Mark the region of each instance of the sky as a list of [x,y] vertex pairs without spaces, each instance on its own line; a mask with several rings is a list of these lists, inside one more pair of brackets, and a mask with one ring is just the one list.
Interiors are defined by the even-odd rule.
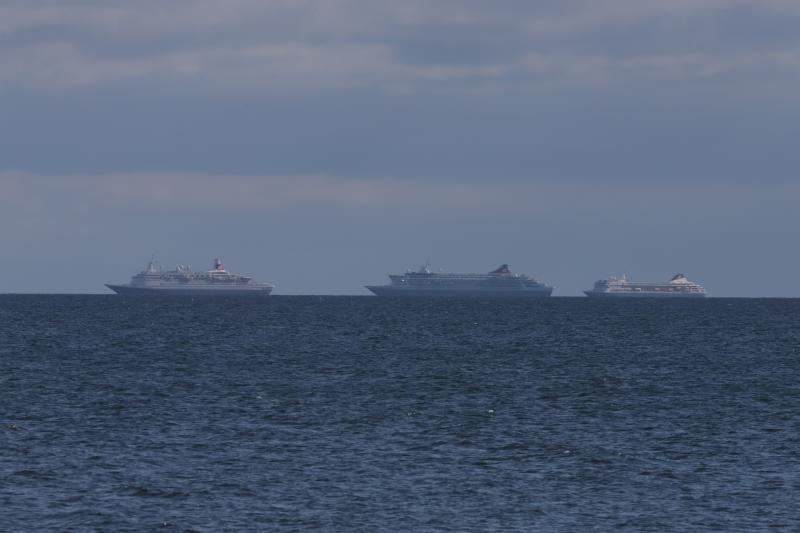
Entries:
[[430,261],[435,270],[486,273],[503,263],[555,286],[555,295],[576,296],[598,279],[624,273],[636,280],[662,280],[680,271],[706,286],[711,296],[800,296],[800,104],[800,2],[793,0],[499,0],[495,2],[468,0],[276,0],[70,1],[0,0],[0,245],[6,265],[0,292],[104,293],[104,283],[125,282],[154,255],[168,267],[189,263],[196,269],[210,268],[214,257],[222,257],[228,268],[276,284],[275,294],[368,294],[362,285],[389,282],[386,276]]

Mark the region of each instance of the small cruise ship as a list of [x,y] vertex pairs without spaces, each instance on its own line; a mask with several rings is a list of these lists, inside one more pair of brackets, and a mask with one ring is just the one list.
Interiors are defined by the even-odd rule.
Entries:
[[523,274],[513,274],[506,263],[486,274],[433,273],[427,263],[417,271],[408,271],[404,274],[389,275],[391,283],[387,285],[369,285],[365,287],[378,296],[476,296],[497,297],[501,296],[526,297],[549,297],[554,288]]
[[129,284],[105,284],[108,288],[119,294],[128,295],[186,295],[197,296],[201,295],[228,296],[265,296],[270,294],[274,287],[272,284],[255,282],[252,277],[228,272],[220,259],[215,258],[213,269],[201,272],[194,272],[190,266],[180,265],[175,270],[166,270],[156,261],[152,258],[144,270],[133,276]]
[[630,297],[667,298],[704,298],[706,294],[705,288],[694,282],[690,282],[684,274],[677,274],[669,280],[664,282],[630,282],[625,275],[621,277],[613,277],[595,282],[593,289],[583,292],[590,297],[610,297],[615,298]]

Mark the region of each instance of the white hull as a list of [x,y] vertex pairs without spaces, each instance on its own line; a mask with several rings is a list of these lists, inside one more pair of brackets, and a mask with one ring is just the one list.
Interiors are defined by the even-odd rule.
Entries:
[[549,297],[553,291],[552,287],[546,287],[531,289],[510,288],[506,289],[473,287],[459,288],[424,288],[396,287],[388,285],[381,286],[365,286],[369,290],[379,296],[402,297],[511,297],[519,298],[540,297]]
[[704,298],[707,296],[703,293],[681,293],[677,292],[673,293],[641,292],[611,292],[589,291],[584,291],[586,296],[594,298],[606,298],[617,299],[622,298],[675,299],[684,299],[688,298],[691,299]]
[[220,287],[162,287],[158,288],[148,287],[136,287],[128,285],[119,285],[107,284],[106,286],[118,294],[124,295],[141,296],[246,296],[266,296],[270,294],[273,288],[272,286],[242,288]]

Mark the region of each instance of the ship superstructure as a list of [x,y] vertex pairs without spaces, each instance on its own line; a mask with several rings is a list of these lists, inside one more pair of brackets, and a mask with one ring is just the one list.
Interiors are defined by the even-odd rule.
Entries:
[[437,273],[431,271],[427,264],[416,271],[408,271],[403,274],[389,274],[390,284],[377,286],[371,285],[365,287],[375,294],[381,296],[517,296],[548,297],[552,292],[552,287],[538,281],[534,278],[523,274],[513,274],[506,263],[495,270],[486,274],[471,274]]
[[257,282],[250,276],[231,273],[226,270],[221,260],[215,257],[213,269],[207,271],[195,272],[187,265],[180,265],[173,270],[166,270],[156,261],[152,258],[144,270],[132,277],[130,284],[105,284],[109,288],[118,294],[135,295],[152,295],[159,294],[182,295],[269,295],[275,286],[270,284]]
[[701,285],[688,280],[684,274],[677,274],[669,280],[664,282],[637,282],[629,281],[627,276],[613,277],[595,282],[593,289],[584,292],[588,297],[628,297],[673,298],[701,298],[706,296],[706,291]]

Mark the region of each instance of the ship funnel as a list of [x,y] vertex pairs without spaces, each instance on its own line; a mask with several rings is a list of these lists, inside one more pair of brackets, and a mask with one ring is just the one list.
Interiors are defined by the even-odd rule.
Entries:
[[215,257],[214,262],[214,269],[218,271],[223,271],[225,270],[224,265],[220,259]]
[[510,274],[510,269],[508,265],[509,264],[503,264],[499,268],[489,273],[494,274]]

